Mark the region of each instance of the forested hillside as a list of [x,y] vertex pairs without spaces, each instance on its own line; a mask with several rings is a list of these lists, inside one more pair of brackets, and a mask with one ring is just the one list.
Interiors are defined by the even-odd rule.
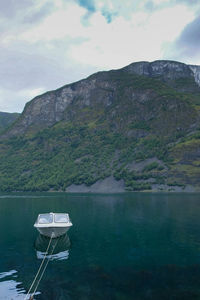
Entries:
[[111,177],[124,184],[124,190],[132,191],[155,190],[184,190],[189,184],[195,189],[199,189],[200,165],[200,89],[198,83],[198,74],[193,72],[193,68],[182,63],[167,61],[157,61],[152,63],[144,62],[133,64],[122,69],[96,73],[85,79],[39,96],[28,103],[20,117],[1,137],[0,146],[0,191],[33,191],[66,190],[73,184],[90,186],[97,182],[106,178]]

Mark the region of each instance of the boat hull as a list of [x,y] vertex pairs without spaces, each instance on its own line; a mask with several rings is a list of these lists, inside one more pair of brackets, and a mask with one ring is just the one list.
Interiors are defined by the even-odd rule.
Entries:
[[37,229],[40,233],[41,234],[47,237],[57,238],[58,237],[63,235],[68,231],[70,227],[37,227]]

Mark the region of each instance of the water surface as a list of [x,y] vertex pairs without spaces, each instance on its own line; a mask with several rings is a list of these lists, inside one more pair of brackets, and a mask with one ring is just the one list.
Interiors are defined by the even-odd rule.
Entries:
[[200,299],[200,194],[167,194],[133,193],[109,195],[51,193],[23,194],[16,194],[0,194],[0,299],[24,299],[39,266],[48,241],[42,238],[33,227],[36,218],[39,213],[50,212],[68,212],[73,222],[73,226],[61,243],[56,245],[55,252],[50,261],[39,287],[35,299],[56,300],[99,300],[107,299],[111,300],[152,299]]

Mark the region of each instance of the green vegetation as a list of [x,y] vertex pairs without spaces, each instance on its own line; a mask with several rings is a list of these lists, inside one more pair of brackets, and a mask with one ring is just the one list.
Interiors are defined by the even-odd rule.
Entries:
[[144,167],[143,171],[145,172],[146,170],[146,172],[150,171],[154,169],[158,169],[160,167],[159,163],[155,162],[153,162],[149,164]]
[[141,129],[149,131],[150,129],[150,127],[146,121],[139,121],[131,123],[129,127],[133,129]]
[[[33,125],[24,134],[0,141],[0,191],[33,191],[64,190],[72,184],[85,184],[89,186],[99,180],[112,175],[117,180],[123,180],[128,191],[152,190],[152,184],[163,184],[183,186],[188,183],[198,185],[200,159],[198,159],[200,143],[199,117],[200,93],[193,81],[179,80],[169,85],[157,79],[130,74],[123,71],[113,71],[100,73],[90,76],[97,79],[99,86],[103,82],[108,83],[99,87],[92,97],[90,106],[83,103],[83,97],[78,96],[65,111],[63,120],[38,131],[39,125]],[[106,99],[112,99],[108,105],[102,101]],[[153,162],[147,163],[149,158],[157,158]],[[129,168],[132,163],[133,167]]]

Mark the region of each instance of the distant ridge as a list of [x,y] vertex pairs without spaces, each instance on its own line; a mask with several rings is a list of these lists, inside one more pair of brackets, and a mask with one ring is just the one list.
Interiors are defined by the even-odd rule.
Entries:
[[0,133],[4,131],[6,129],[18,118],[20,114],[18,113],[12,113],[4,112],[0,112]]

